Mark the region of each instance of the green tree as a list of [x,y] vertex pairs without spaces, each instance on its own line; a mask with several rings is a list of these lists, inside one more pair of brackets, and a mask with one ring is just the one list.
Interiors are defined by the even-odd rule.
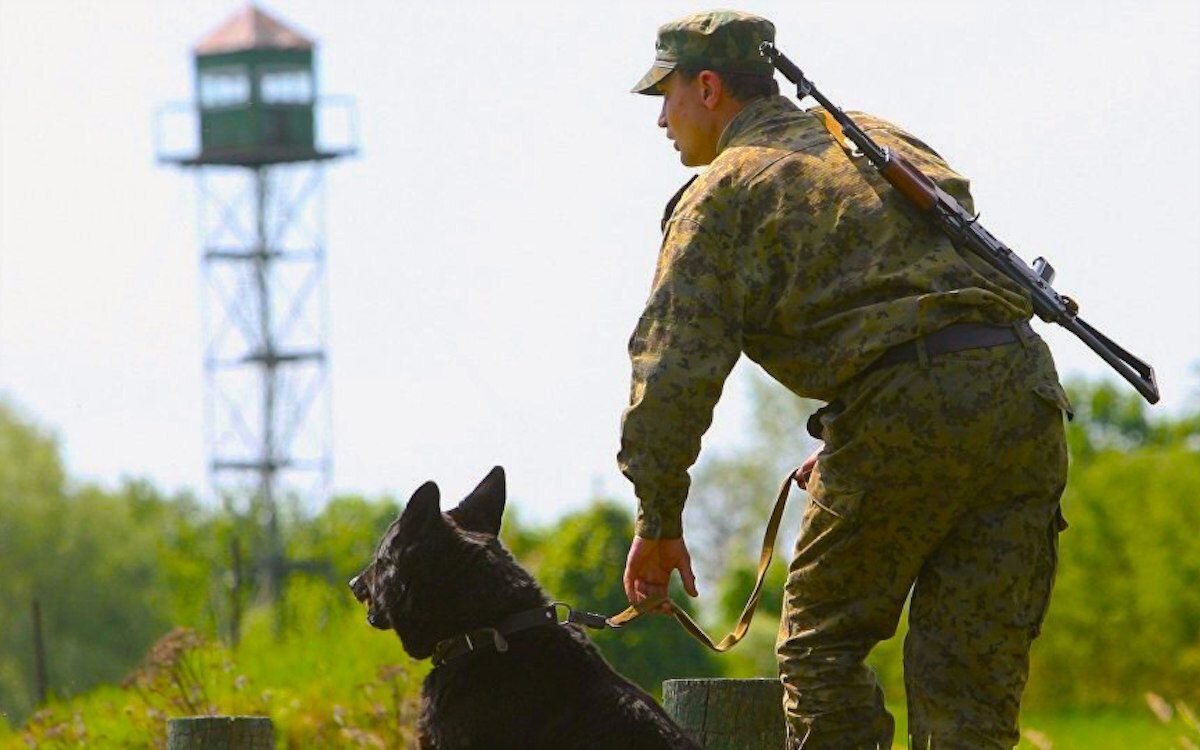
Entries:
[[1072,458],[1078,461],[1088,460],[1098,453],[1109,451],[1126,452],[1152,446],[1170,446],[1196,439],[1200,434],[1200,413],[1180,416],[1174,415],[1152,415],[1145,400],[1128,386],[1107,381],[1077,380],[1067,382],[1067,392],[1075,411],[1075,419],[1068,425],[1068,437]]
[[[626,554],[633,530],[632,517],[628,511],[612,502],[598,500],[587,510],[564,517],[545,538],[540,550],[540,561],[535,571],[540,581],[553,598],[563,601],[578,609],[612,615],[628,606],[621,584]],[[659,694],[664,679],[720,675],[720,665],[705,648],[691,639],[671,617],[646,616],[619,631],[595,631],[593,638],[613,667],[651,693]],[[672,598],[690,609],[689,597],[673,584]]]
[[[742,642],[731,651],[720,656],[724,674],[729,677],[755,677],[774,676],[777,672],[775,649],[787,571],[786,557],[782,559],[777,555],[768,570],[759,604],[750,629]],[[748,562],[729,568],[719,582],[715,615],[711,620],[713,638],[719,638],[732,629],[740,616],[755,581],[757,566]]]
[[[799,398],[758,371],[751,371],[746,383],[749,390],[751,410],[743,440],[736,449],[723,453],[705,454],[693,474],[694,478],[685,512],[685,534],[701,580],[720,582],[727,572],[757,561],[763,532],[783,477],[799,466],[818,444],[806,431],[807,420],[819,403]],[[793,543],[804,501],[803,494],[794,489],[790,507],[780,528],[777,555],[786,559]]]
[[358,495],[334,497],[315,517],[293,512],[287,519],[284,528],[286,554],[291,567],[277,611],[277,625],[295,633],[324,628],[348,610],[359,606],[349,591],[348,581],[371,562],[379,542],[389,525],[397,518],[401,506],[390,496],[374,501]]
[[144,483],[128,482],[114,493],[94,487],[69,488],[56,443],[50,435],[8,406],[0,406],[0,569],[6,572],[0,579],[0,710],[18,720],[32,709],[36,699],[31,608],[34,598],[40,602],[49,689],[60,694],[77,693],[103,681],[118,680],[140,659],[148,645],[168,629],[177,604],[161,561],[162,545],[171,543],[171,531],[186,503],[161,498]]
[[1200,519],[1200,454],[1184,445],[1169,447],[1146,447],[1126,453],[1106,452],[1074,467],[1063,506],[1072,527],[1061,536],[1059,574],[1045,628],[1034,649],[1029,701],[1048,705],[1137,705],[1146,691],[1160,692],[1190,701],[1200,700],[1200,546],[1196,542]]
[[42,560],[41,552],[53,539],[45,530],[46,524],[63,513],[65,476],[56,442],[52,436],[23,417],[11,406],[0,404],[0,567],[5,573],[0,579],[0,712],[21,717],[31,709],[35,701],[32,647],[31,605],[35,595],[44,595],[37,589],[33,566]]
[[394,498],[386,497],[374,500],[359,495],[335,496],[314,517],[293,516],[286,525],[287,551],[290,559],[298,561],[313,561],[318,571],[327,571],[341,587],[371,561],[381,538],[386,530],[399,514],[401,506]]

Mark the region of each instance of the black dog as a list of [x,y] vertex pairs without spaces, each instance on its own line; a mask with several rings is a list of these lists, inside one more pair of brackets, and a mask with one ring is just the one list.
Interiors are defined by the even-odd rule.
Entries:
[[698,750],[650,696],[613,671],[577,624],[560,624],[555,609],[532,577],[518,565],[497,539],[505,502],[505,472],[497,466],[459,506],[445,514],[440,511],[438,486],[430,482],[420,486],[381,541],[373,562],[349,583],[357,600],[368,604],[368,622],[378,629],[395,629],[407,654],[419,659],[433,658],[435,666],[424,683],[418,734],[422,750],[476,749],[483,750],[593,749],[598,750]]

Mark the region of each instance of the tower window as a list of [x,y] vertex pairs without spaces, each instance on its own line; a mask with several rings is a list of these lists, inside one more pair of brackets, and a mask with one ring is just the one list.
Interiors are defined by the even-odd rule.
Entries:
[[250,96],[250,81],[245,67],[229,67],[208,70],[201,73],[199,84],[200,103],[202,108],[209,109],[238,106],[248,103]]
[[303,69],[277,69],[263,72],[260,77],[260,96],[264,104],[310,104],[313,99],[313,85],[311,72]]

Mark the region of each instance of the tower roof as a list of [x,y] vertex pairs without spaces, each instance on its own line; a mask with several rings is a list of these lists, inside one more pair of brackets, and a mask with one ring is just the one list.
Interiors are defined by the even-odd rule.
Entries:
[[198,43],[194,49],[195,54],[204,55],[265,48],[280,49],[310,49],[315,45],[312,40],[257,7],[251,2],[235,13]]

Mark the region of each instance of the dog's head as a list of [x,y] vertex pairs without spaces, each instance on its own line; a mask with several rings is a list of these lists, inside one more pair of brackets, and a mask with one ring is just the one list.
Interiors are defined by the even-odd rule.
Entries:
[[379,629],[395,629],[406,651],[415,658],[427,658],[438,641],[491,623],[508,611],[537,606],[544,598],[532,579],[512,559],[497,540],[505,503],[505,476],[502,467],[495,467],[457,507],[444,514],[440,511],[438,485],[428,481],[415,492],[396,521],[390,525],[379,544],[373,561],[348,583],[357,601],[367,604],[369,624]]

